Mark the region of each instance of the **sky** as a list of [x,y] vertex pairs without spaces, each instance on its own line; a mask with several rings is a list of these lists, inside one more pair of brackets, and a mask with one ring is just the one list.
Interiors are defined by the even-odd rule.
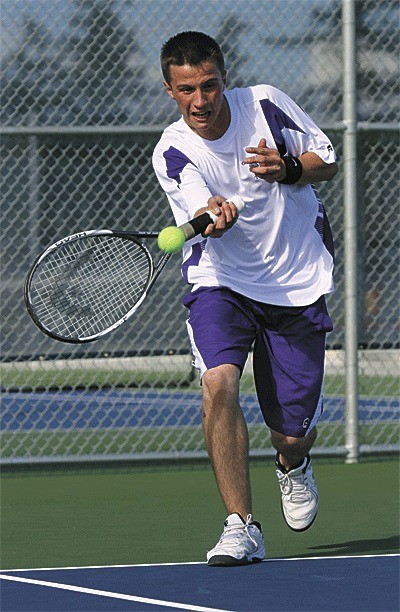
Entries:
[[[293,96],[300,90],[309,77],[311,71],[310,64],[312,60],[304,43],[286,44],[284,54],[281,46],[275,43],[276,36],[288,36],[295,39],[313,31],[311,12],[314,7],[325,9],[330,4],[337,5],[341,0],[245,0],[137,0],[117,0],[115,4],[119,13],[123,27],[133,32],[141,48],[141,60],[145,62],[150,83],[162,82],[159,60],[160,48],[164,41],[179,31],[188,30],[201,30],[215,37],[228,16],[236,17],[244,26],[232,42],[232,33],[226,32],[226,40],[218,39],[223,49],[226,42],[236,44],[239,61],[235,69],[228,65],[228,88],[231,84],[230,77],[235,72],[239,74],[243,83],[250,85],[262,82],[272,84]],[[1,11],[0,50],[3,66],[9,54],[15,53],[22,41],[22,26],[24,17],[30,16],[41,23],[55,35],[68,34],[70,18],[76,10],[76,4],[71,0],[0,0]]]

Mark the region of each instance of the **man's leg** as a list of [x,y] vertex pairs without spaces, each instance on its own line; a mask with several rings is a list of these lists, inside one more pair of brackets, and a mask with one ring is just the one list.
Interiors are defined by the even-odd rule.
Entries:
[[227,364],[207,370],[202,378],[203,392],[203,428],[206,445],[220,493],[228,514],[239,513],[243,518],[252,513],[252,506],[248,456],[249,446],[247,426],[238,400],[239,392],[240,369],[236,366]]
[[317,437],[317,431],[315,425],[305,437],[297,438],[286,436],[278,432],[271,430],[271,437],[273,445],[277,451],[276,462],[276,471],[282,495],[282,511],[286,522],[290,528],[296,531],[304,531],[312,525],[317,515],[319,503],[318,490],[314,478],[309,453]]
[[203,389],[203,427],[206,444],[220,493],[228,514],[224,524],[224,530],[216,546],[207,553],[208,566],[224,566],[241,565],[261,561],[266,556],[260,523],[253,521],[248,456],[249,445],[247,427],[238,401],[240,370],[237,366],[225,364],[208,369],[202,377]]
[[265,548],[260,524],[253,520],[248,456],[249,446],[247,427],[239,403],[239,384],[240,376],[256,334],[256,324],[250,308],[245,299],[225,288],[203,288],[192,293],[185,300],[185,305],[190,308],[190,316],[187,324],[193,352],[195,367],[201,372],[203,392],[203,427],[206,444],[220,494],[228,514],[224,524],[224,530],[216,545],[206,553],[208,565],[215,566],[242,565],[259,561],[265,558]]
[[278,454],[278,459],[281,465],[287,470],[289,470],[299,464],[308,454],[316,441],[317,435],[317,430],[315,426],[311,431],[309,431],[306,437],[297,438],[284,435],[271,429],[271,441]]
[[285,520],[293,530],[302,531],[310,527],[317,514],[319,501],[317,488],[314,480],[309,453],[317,437],[316,425],[322,413],[322,395],[326,333],[333,328],[326,307],[324,297],[309,306],[294,307],[260,306],[265,316],[265,326],[256,339],[253,362],[256,387],[260,405],[265,421],[271,432],[272,442],[277,451],[276,470],[282,496],[282,508]]

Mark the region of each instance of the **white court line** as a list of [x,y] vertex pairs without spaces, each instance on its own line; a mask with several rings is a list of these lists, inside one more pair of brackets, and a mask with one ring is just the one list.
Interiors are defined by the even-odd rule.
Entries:
[[75,566],[57,567],[50,567],[11,569],[1,569],[0,572],[18,572],[41,571],[49,571],[72,570],[95,569],[131,568],[150,567],[178,566],[195,565],[206,565],[206,562],[202,561],[203,562],[176,562],[160,563],[128,564],[106,565]]
[[[62,583],[52,582],[14,576],[4,574],[0,574],[0,579],[16,582],[59,589],[69,591],[117,599],[158,606],[165,606],[173,608],[198,612],[230,612],[227,610],[205,607],[137,596],[76,586]],[[184,563],[142,564],[119,565],[75,566],[68,567],[1,570],[5,572],[54,571],[69,570],[100,569],[154,567],[191,565],[205,565],[205,562],[188,562]],[[264,563],[286,561],[296,561],[353,558],[400,557],[400,554],[394,553],[387,554],[352,555],[332,556],[288,558],[275,558],[263,561]]]
[[[74,566],[56,567],[24,568],[6,569],[0,570],[2,572],[20,572],[43,571],[79,570],[90,569],[107,569],[153,567],[184,566],[189,565],[206,565],[205,561],[197,562],[180,562],[158,563],[133,564],[107,565]],[[279,562],[284,561],[302,561],[313,560],[336,559],[368,558],[391,557],[396,557],[400,556],[400,553],[387,553],[383,554],[348,555],[313,556],[308,557],[276,558],[265,559],[263,563]]]
[[0,578],[11,581],[24,583],[70,591],[122,600],[138,602],[139,603],[148,604],[198,612],[230,612],[225,610],[179,603],[156,599],[142,597],[113,592],[82,587],[60,583],[31,579],[0,574]]

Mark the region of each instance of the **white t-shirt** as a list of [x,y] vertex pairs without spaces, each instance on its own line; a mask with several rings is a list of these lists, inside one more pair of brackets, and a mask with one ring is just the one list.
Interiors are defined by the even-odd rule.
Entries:
[[228,198],[236,193],[242,197],[246,205],[236,224],[220,238],[196,238],[184,244],[182,273],[187,282],[193,285],[193,290],[203,286],[223,286],[260,302],[285,306],[300,306],[313,303],[322,295],[333,291],[333,255],[328,244],[330,231],[324,208],[313,185],[284,185],[257,179],[241,161],[249,156],[244,149],[249,146],[257,146],[261,138],[266,138],[268,148],[278,148],[281,155],[288,154],[296,156],[311,150],[327,163],[333,163],[336,158],[331,142],[304,111],[284,93],[271,86],[260,85],[253,87],[224,91],[231,113],[231,121],[228,129],[220,139],[214,141],[202,139],[181,119],[166,129],[154,151],[153,164],[158,179],[168,198],[177,226],[192,218],[199,209],[205,206],[212,195],[218,195]]

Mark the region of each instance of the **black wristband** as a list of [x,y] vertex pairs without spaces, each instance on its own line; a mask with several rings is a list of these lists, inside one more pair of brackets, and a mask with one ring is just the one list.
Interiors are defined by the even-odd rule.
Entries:
[[290,185],[298,182],[302,175],[303,169],[301,162],[297,157],[289,155],[282,158],[285,164],[286,168],[286,178],[277,182],[281,184],[286,184]]

